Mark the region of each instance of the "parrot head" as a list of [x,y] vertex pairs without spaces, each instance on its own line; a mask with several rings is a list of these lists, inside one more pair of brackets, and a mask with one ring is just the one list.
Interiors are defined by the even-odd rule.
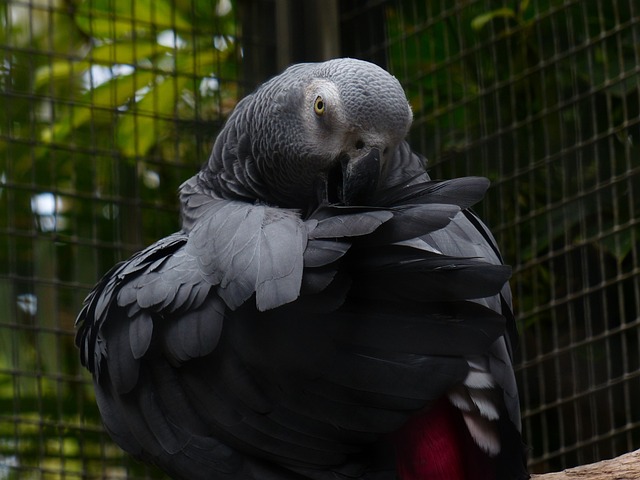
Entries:
[[412,113],[404,92],[397,79],[381,68],[368,62],[352,59],[336,59],[321,63],[295,64],[261,86],[238,106],[238,117],[229,122],[237,131],[235,136],[249,143],[249,147],[237,149],[251,151],[238,157],[244,171],[253,172],[251,182],[260,186],[260,199],[267,199],[282,207],[305,208],[317,201],[350,205],[364,204],[375,190],[380,176],[384,174],[397,147],[407,134],[412,121]]

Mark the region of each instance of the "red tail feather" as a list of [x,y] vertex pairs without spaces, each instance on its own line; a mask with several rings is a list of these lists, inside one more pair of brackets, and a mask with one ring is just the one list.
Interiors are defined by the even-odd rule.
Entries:
[[443,398],[431,407],[428,411],[417,415],[395,434],[394,441],[398,475],[401,480],[489,480],[495,478],[494,462],[477,446],[470,436],[459,411]]

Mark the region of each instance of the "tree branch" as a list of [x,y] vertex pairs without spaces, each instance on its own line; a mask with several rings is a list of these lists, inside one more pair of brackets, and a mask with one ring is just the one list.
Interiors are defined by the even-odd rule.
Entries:
[[595,463],[567,469],[561,472],[532,475],[532,480],[631,480],[640,479],[640,450],[635,451],[609,460],[606,460]]

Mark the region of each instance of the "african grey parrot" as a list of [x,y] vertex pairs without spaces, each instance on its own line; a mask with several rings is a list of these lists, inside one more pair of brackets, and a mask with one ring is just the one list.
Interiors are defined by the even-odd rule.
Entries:
[[293,65],[239,102],[218,136],[209,159],[200,172],[180,186],[182,229],[120,263],[104,276],[88,296],[78,318],[77,342],[83,363],[93,375],[98,406],[108,433],[124,450],[143,461],[156,464],[175,479],[322,480],[520,479],[527,478],[512,357],[515,329],[508,281],[510,269],[503,265],[492,234],[468,208],[483,197],[489,181],[476,177],[434,182],[427,176],[424,158],[412,152],[405,140],[413,116],[399,81],[378,66],[354,59],[337,59],[323,63]]

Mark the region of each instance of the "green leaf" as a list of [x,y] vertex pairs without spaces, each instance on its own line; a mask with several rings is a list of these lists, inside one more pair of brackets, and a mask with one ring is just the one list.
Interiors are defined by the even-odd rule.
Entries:
[[34,83],[36,90],[53,82],[69,78],[81,74],[91,66],[90,62],[82,61],[77,62],[60,61],[38,68],[35,74]]
[[218,66],[229,58],[231,49],[222,53],[216,50],[197,51],[186,50],[176,55],[176,71],[187,74],[192,74],[198,77],[204,77],[210,75],[218,70]]
[[97,87],[84,96],[94,106],[104,108],[116,108],[123,105],[134,96],[135,92],[146,86],[150,85],[154,81],[155,73],[148,71],[137,71],[130,75],[116,77],[108,82]]
[[116,77],[109,81],[84,94],[78,103],[73,105],[67,112],[56,120],[55,124],[48,128],[42,129],[41,140],[48,142],[65,140],[72,132],[96,117],[98,110],[115,110],[134,97],[135,93],[152,82],[155,75],[151,72],[143,71],[124,76]]
[[108,66],[119,65],[137,65],[143,60],[173,51],[170,48],[160,45],[154,40],[137,39],[133,41],[122,41],[106,44],[93,48],[84,60],[71,62],[67,60],[55,62],[37,69],[35,77],[35,87],[40,88],[53,82],[80,75],[94,65],[104,65]]
[[142,59],[152,58],[160,54],[172,51],[172,49],[159,44],[154,40],[137,39],[133,40],[127,40],[104,44],[93,48],[88,56],[93,64],[111,65],[118,64],[137,65]]
[[477,16],[471,21],[471,26],[475,31],[482,29],[486,24],[490,22],[496,18],[516,18],[514,10],[510,8],[504,8],[497,9]]
[[137,0],[133,1],[127,0],[85,0],[79,5],[75,18],[77,26],[89,36],[107,39],[123,38],[133,32],[157,32],[168,29],[190,29],[190,25],[167,0]]
[[640,239],[640,228],[630,229],[622,231],[614,235],[607,236],[601,239],[599,243],[601,248],[603,249],[615,258],[618,263],[622,263],[630,252],[634,249],[635,246],[634,239]]
[[169,77],[162,80],[151,88],[147,94],[128,112],[124,115],[117,128],[117,142],[120,149],[125,156],[134,157],[146,155],[151,148],[169,131],[171,124],[170,118],[175,116],[175,108],[178,97],[190,78],[181,76],[179,77]]

